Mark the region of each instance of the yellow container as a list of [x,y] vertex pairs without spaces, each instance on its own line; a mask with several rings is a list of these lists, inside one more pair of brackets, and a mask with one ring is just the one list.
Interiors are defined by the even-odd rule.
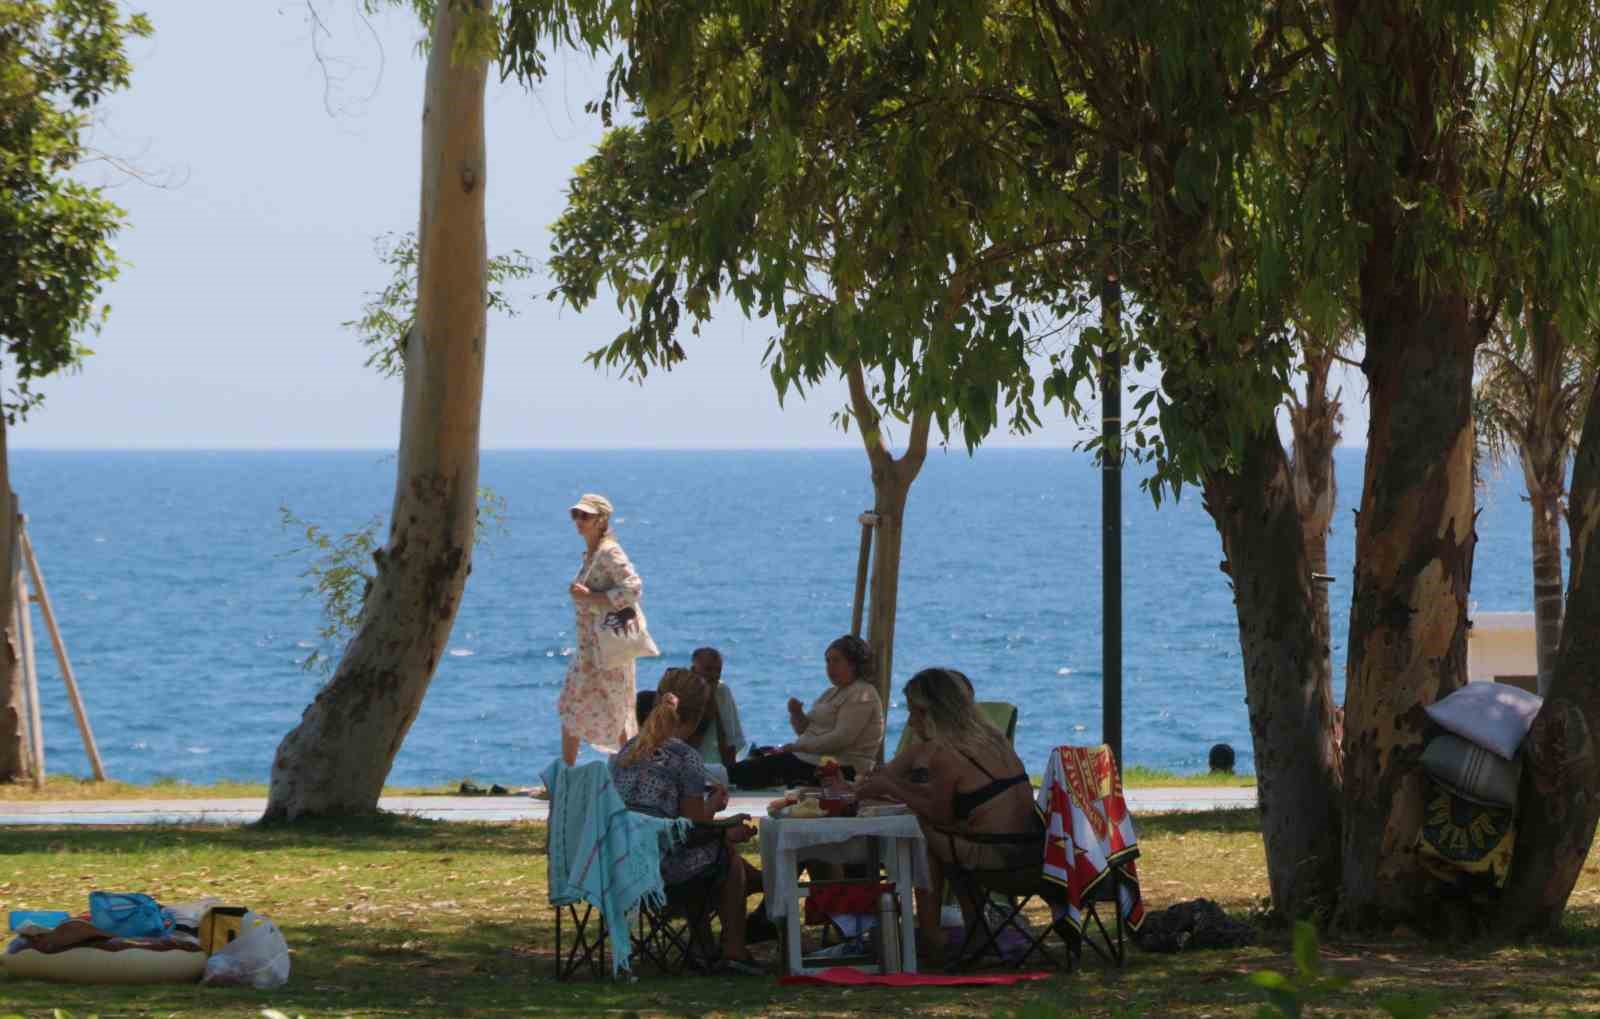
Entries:
[[243,918],[248,911],[247,907],[211,907],[202,918],[200,928],[200,937],[201,947],[207,955],[212,954],[237,938],[241,932]]

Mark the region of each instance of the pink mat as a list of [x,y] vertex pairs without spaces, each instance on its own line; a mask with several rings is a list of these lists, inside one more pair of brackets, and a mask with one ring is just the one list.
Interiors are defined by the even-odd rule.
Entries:
[[787,985],[816,985],[883,986],[905,987],[912,986],[980,986],[1009,985],[1048,978],[1052,973],[1045,971],[967,974],[915,973],[877,974],[865,973],[851,967],[833,967],[814,974],[782,976],[778,982]]

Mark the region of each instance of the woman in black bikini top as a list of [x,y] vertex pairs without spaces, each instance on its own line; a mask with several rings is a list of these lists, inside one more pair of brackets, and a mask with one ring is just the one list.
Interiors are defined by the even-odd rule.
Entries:
[[[912,728],[926,741],[874,773],[857,788],[860,795],[894,799],[906,804],[918,818],[928,839],[931,891],[926,897],[918,889],[918,918],[925,944],[937,944],[943,878],[949,863],[974,871],[1013,870],[1042,864],[1044,837],[1025,769],[1003,734],[987,722],[976,708],[970,688],[950,669],[930,669],[917,673],[904,688]],[[964,792],[957,787],[980,778],[988,780]],[[926,771],[926,782],[916,781],[913,771]],[[993,769],[982,764],[982,759],[997,765]],[[965,913],[973,904],[962,902]]]

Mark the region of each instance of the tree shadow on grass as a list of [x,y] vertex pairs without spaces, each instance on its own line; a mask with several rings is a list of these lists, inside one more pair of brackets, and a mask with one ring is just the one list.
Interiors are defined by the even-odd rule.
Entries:
[[544,854],[547,846],[546,827],[543,823],[435,821],[393,813],[360,818],[306,821],[289,824],[217,825],[197,824],[112,827],[67,826],[53,827],[18,826],[5,829],[0,845],[0,856],[40,853],[157,851],[176,848],[199,849],[210,847],[249,852],[271,852],[282,849],[334,848],[342,850]]

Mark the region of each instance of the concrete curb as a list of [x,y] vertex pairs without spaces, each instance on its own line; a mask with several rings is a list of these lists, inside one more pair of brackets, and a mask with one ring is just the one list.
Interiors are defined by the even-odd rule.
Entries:
[[[0,826],[145,825],[208,823],[234,825],[256,821],[265,809],[265,798],[46,801],[34,802],[0,802]],[[476,822],[508,822],[547,819],[548,803],[525,796],[399,796],[380,799],[382,810],[434,820]],[[1125,797],[1133,814],[1251,808],[1257,804],[1254,787],[1153,787],[1128,790]],[[738,793],[731,798],[727,812],[762,816],[775,793]]]

